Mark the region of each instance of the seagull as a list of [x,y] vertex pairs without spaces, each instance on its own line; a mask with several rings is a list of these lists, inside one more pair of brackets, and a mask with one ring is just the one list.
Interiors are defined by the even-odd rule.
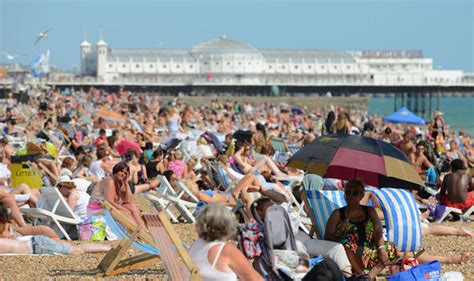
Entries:
[[44,38],[46,38],[48,35],[49,31],[53,30],[51,28],[47,30],[39,33],[38,32],[38,36],[34,44],[35,45]]
[[8,60],[13,60],[17,58],[18,57],[23,56],[21,55],[17,55],[11,54],[7,52],[4,51],[2,52]]

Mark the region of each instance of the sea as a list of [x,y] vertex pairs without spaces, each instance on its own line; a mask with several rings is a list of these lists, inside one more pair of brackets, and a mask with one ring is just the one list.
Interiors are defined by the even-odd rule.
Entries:
[[[440,97],[440,106],[439,110],[444,113],[445,122],[450,125],[450,127],[456,131],[463,130],[472,137],[474,137],[474,97]],[[393,97],[372,97],[369,101],[369,106],[368,110],[370,115],[375,114],[385,116],[394,112],[394,101]],[[433,110],[436,110],[436,97],[432,101]],[[424,119],[428,122],[431,120]]]

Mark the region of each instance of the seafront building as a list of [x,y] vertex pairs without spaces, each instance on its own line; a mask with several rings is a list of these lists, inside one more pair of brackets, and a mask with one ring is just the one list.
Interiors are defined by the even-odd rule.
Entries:
[[81,75],[94,77],[96,81],[105,83],[138,82],[145,84],[172,85],[240,85],[245,86],[254,85],[259,86],[270,85],[316,85],[396,85],[459,85],[474,82],[473,77],[464,74],[462,70],[448,70],[434,69],[432,58],[426,58],[421,50],[387,51],[343,51],[308,49],[258,49],[248,44],[222,36],[217,39],[204,42],[189,49],[113,49],[102,39],[93,46],[85,40],[80,46],[81,66]]

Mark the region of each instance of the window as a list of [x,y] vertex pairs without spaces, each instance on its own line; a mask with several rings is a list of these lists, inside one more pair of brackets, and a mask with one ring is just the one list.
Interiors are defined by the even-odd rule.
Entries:
[[180,65],[176,65],[176,68],[180,68]]
[[321,69],[324,69],[325,68],[323,64],[321,67]]
[[193,68],[193,65],[188,66],[191,68]]
[[126,68],[126,65],[124,64],[121,66],[124,68]]
[[114,66],[111,64],[109,64],[109,68],[112,68]]
[[227,62],[228,67],[230,64],[230,62]]
[[163,67],[164,68],[168,67],[164,64]]
[[206,65],[209,63],[206,61],[203,63]]
[[347,67],[346,65],[346,69],[350,69],[350,68],[349,64]]
[[271,69],[272,69],[272,66],[270,64],[268,68]]
[[155,66],[152,64],[150,64],[149,67],[152,68]]
[[136,68],[139,68],[139,64],[138,65],[137,63]]
[[215,65],[219,65],[219,61],[218,63],[216,60]]
[[298,69],[298,65],[295,65],[294,68],[297,69]]
[[308,69],[312,69],[312,66],[310,65],[307,66]]
[[242,65],[242,62],[239,62],[238,64],[239,66]]
[[338,68],[337,65],[334,65],[334,69],[337,69]]

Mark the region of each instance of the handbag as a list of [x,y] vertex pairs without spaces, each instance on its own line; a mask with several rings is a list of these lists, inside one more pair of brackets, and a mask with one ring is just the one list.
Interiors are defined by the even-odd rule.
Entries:
[[407,270],[388,277],[388,280],[393,281],[436,281],[440,280],[441,276],[441,263],[438,261],[431,261],[433,262],[426,263],[419,265],[413,267]]

